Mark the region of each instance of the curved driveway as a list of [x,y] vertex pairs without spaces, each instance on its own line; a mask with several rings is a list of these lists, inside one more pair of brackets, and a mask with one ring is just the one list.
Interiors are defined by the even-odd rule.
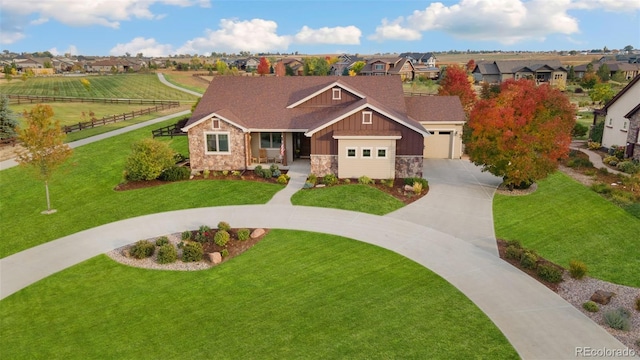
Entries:
[[[47,276],[90,258],[141,239],[178,232],[220,220],[228,221],[235,227],[258,227],[292,229],[321,232],[343,236],[386,248],[415,261],[437,273],[470,298],[502,331],[523,359],[552,359],[575,358],[576,347],[624,349],[624,346],[599,326],[547,288],[502,260],[483,246],[475,246],[473,240],[461,239],[429,227],[403,220],[404,215],[397,212],[384,217],[355,212],[331,209],[275,204],[201,208],[159,213],[115,222],[64,237],[4,258],[0,260],[0,298],[4,298],[21,289]],[[436,162],[442,171],[474,171],[462,160]],[[427,172],[432,172],[433,186],[426,198],[445,196],[446,178],[439,186],[433,169],[428,167]],[[458,231],[459,224],[474,224],[475,220],[463,216],[475,217],[475,212],[460,211],[452,233]],[[456,201],[457,206],[465,207],[465,201],[476,202],[477,196],[459,196]],[[480,181],[475,185],[487,191],[493,185]],[[475,187],[469,184],[469,193]],[[472,234],[470,225],[466,233]]]

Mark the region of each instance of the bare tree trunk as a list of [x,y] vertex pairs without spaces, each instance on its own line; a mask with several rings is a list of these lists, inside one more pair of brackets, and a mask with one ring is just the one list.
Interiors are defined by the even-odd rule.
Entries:
[[46,179],[45,182],[46,195],[47,205],[47,213],[51,213],[50,197],[48,185],[48,181]]

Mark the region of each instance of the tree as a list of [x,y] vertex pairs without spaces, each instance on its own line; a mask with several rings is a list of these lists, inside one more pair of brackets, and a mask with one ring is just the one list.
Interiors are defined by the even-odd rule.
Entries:
[[217,60],[216,65],[216,70],[218,75],[226,75],[229,69],[227,63],[221,60]]
[[308,57],[303,60],[304,68],[304,75],[311,76],[327,76],[330,72],[330,66],[325,58],[317,57]]
[[599,82],[599,78],[598,77],[595,73],[591,72],[586,72],[582,79],[580,84],[583,88],[587,89],[591,89]]
[[167,143],[150,138],[146,138],[132,144],[132,149],[130,154],[126,160],[125,167],[125,176],[127,180],[135,181],[146,180],[153,180],[159,177],[164,170],[174,165],[174,153]]
[[9,108],[9,101],[8,97],[4,96],[0,96],[0,140],[15,138],[17,134],[16,129],[18,125],[18,121],[16,116],[14,112]]
[[364,61],[356,61],[351,67],[351,69],[356,75],[359,74],[366,64]]
[[66,135],[62,130],[58,121],[52,120],[54,113],[51,107],[47,105],[38,104],[28,112],[25,110],[23,114],[26,124],[24,128],[18,128],[18,140],[21,142],[22,148],[16,152],[17,156],[16,160],[21,165],[30,167],[34,169],[39,177],[44,181],[46,193],[47,210],[42,213],[49,214],[55,212],[51,207],[48,183],[54,171],[68,159],[72,153],[72,149],[64,142]]
[[610,77],[610,69],[606,63],[600,66],[597,72],[597,75],[603,83],[609,81]]
[[608,83],[600,83],[600,84],[596,84],[589,94],[590,97],[593,102],[598,102],[605,103],[612,99],[615,94],[615,92]]
[[568,73],[567,78],[569,81],[574,81],[576,77],[575,74],[574,66],[572,65],[570,65],[568,69]]
[[265,57],[261,57],[259,60],[259,63],[257,69],[257,73],[262,76],[263,76],[270,73],[270,65],[268,61]]
[[522,79],[518,81],[508,80],[502,84],[500,93],[494,98],[479,101],[474,108],[467,125],[468,132],[465,136],[466,149],[472,162],[483,167],[483,170],[502,177],[505,185],[511,189],[528,187],[535,181],[543,178],[556,169],[559,159],[565,158],[568,154],[574,121],[575,109],[567,97],[558,90],[546,85],[535,86],[534,81]]
[[440,82],[440,87],[438,91],[438,95],[443,96],[447,95],[450,96],[457,96],[459,97],[465,112],[468,117],[477,99],[476,94],[472,87],[466,70],[459,66],[456,65],[447,67],[444,76]]
[[626,45],[628,46],[625,46],[623,50],[628,53],[631,53],[634,49],[635,48],[631,45]]
[[466,70],[469,72],[472,72],[475,68],[475,61],[472,59],[471,59],[467,62],[466,66]]

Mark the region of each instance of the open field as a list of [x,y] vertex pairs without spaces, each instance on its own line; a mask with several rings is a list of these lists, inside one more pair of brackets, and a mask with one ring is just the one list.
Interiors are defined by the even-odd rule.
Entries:
[[272,230],[259,244],[242,255],[210,270],[187,272],[147,270],[121,265],[102,255],[55,274],[3,300],[1,310],[0,344],[5,358],[54,358],[77,359],[101,358],[170,359],[240,359],[281,358],[285,359],[332,358],[365,359],[376,358],[438,359],[465,358],[515,359],[517,355],[502,333],[470,300],[433,272],[391,251],[337,236],[297,231]]
[[[176,182],[160,186],[136,190],[122,191],[113,190],[116,185],[122,181],[125,160],[129,153],[131,143],[139,139],[152,137],[150,130],[175,123],[177,118],[77,148],[71,158],[51,179],[50,186],[52,206],[59,212],[49,216],[39,214],[46,206],[43,182],[36,179],[28,169],[20,167],[0,171],[0,213],[9,215],[11,220],[0,222],[0,232],[3,236],[0,245],[0,258],[11,254],[81,230],[118,220],[145,214],[171,210],[208,206],[217,206],[233,204],[254,204],[265,203],[278,191],[282,189],[282,185],[243,181],[221,180]],[[163,141],[168,141],[173,149],[187,156],[187,137],[173,138],[159,138]]]
[[204,93],[208,87],[208,83],[198,78],[193,76],[193,74],[198,73],[207,72],[205,71],[200,72],[190,71],[161,70],[167,80],[175,85],[186,88],[193,91]]
[[[197,97],[166,86],[159,81],[156,74],[124,74],[122,75],[111,75],[76,77],[37,77],[31,78],[26,81],[14,80],[8,82],[4,80],[0,81],[0,93],[4,94],[23,95],[80,97],[89,98],[121,98],[166,100],[195,101]],[[90,81],[90,89],[85,88],[81,82],[84,77]]]
[[464,53],[456,54],[447,54],[443,53],[439,54],[435,54],[438,66],[446,64],[456,64],[465,65],[471,58],[476,62],[482,61],[511,60],[560,60],[563,65],[576,65],[585,64],[598,59],[603,55],[583,55],[563,56],[555,54],[545,53],[514,53],[502,52],[500,53],[484,53],[468,54]]
[[571,260],[580,260],[588,266],[590,276],[615,283],[640,288],[640,255],[637,242],[640,231],[640,220],[588,188],[560,172],[556,172],[546,179],[539,182],[537,191],[526,196],[508,196],[496,194],[494,198],[494,222],[497,237],[507,240],[518,240],[527,248],[535,250],[543,257],[567,268]]

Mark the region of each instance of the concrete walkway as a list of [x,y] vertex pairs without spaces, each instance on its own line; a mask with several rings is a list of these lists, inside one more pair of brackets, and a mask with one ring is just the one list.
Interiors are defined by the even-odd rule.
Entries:
[[573,150],[579,151],[587,155],[594,167],[599,169],[604,168],[609,172],[614,174],[618,174],[622,175],[629,176],[629,174],[613,169],[612,169],[604,164],[600,155],[594,151],[584,147],[587,141],[575,141],[570,144],[570,149]]
[[290,177],[289,182],[285,188],[274,195],[272,199],[266,204],[271,205],[292,205],[291,200],[291,196],[301,189],[306,181],[306,179],[310,172],[310,162],[307,160],[297,160],[290,164],[289,169],[287,173]]
[[198,97],[202,97],[203,95],[204,94],[200,93],[187,89],[178,86],[173,84],[166,80],[166,79],[162,73],[157,73],[158,79],[165,85],[173,88],[178,90]]

